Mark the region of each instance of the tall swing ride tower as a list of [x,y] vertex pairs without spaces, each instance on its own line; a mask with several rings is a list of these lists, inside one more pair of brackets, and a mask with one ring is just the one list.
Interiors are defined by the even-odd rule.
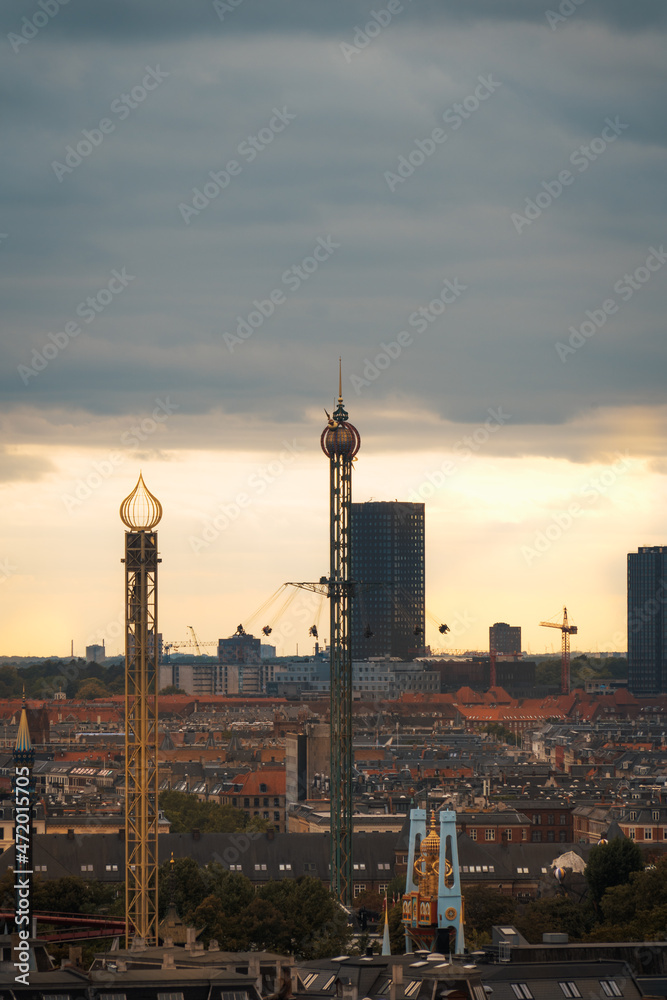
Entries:
[[321,446],[330,463],[330,574],[327,582],[330,606],[330,766],[331,864],[331,889],[336,897],[346,906],[352,902],[352,838],[353,828],[352,783],[352,672],[351,637],[351,604],[354,586],[351,575],[350,523],[352,464],[360,446],[360,434],[349,421],[342,397],[342,381],[339,369],[339,395],[336,408],[321,436]]
[[125,539],[126,623],[125,714],[125,805],[126,879],[125,902],[126,932],[128,946],[133,938],[140,938],[148,945],[157,945],[158,815],[157,719],[158,671],[157,609],[158,579],[158,543],[156,527],[162,516],[162,504],[146,489],[141,473],[136,487],[120,506],[120,517],[127,529]]

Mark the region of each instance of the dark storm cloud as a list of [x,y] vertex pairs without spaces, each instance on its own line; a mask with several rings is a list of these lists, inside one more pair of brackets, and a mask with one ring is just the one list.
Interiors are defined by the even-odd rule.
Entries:
[[[665,380],[659,318],[667,271],[657,272],[564,362],[555,348],[613,293],[613,285],[665,239],[663,5],[646,3],[631,18],[626,4],[584,0],[561,31],[550,30],[540,4],[406,4],[402,18],[348,65],[339,47],[371,9],[363,5],[243,3],[221,24],[210,4],[81,4],[71,0],[25,48],[2,61],[0,86],[11,98],[5,112],[8,134],[0,245],[7,322],[0,385],[5,408],[32,407],[49,412],[63,407],[97,416],[141,412],[146,400],[169,392],[185,416],[223,411],[240,417],[223,442],[250,440],[258,423],[295,424],[330,395],[338,353],[346,358],[346,394],[358,413],[420,408],[438,418],[473,423],[502,401],[516,424],[555,425],[607,405],[659,405]],[[436,127],[447,128],[447,141],[392,187],[386,179]],[[518,233],[511,216],[521,212],[567,167],[573,179]],[[569,158],[601,134],[607,119],[619,122],[615,137],[580,172]],[[467,289],[421,329],[414,317],[441,296],[444,282],[458,280]],[[275,121],[276,111],[294,115],[250,161],[238,147]],[[99,128],[102,118],[114,127],[75,166],[63,169],[67,150]],[[499,83],[455,129],[454,105],[473,95],[481,77]],[[320,239],[340,245],[297,284],[293,276]],[[224,189],[195,205],[195,195],[233,159],[240,167]],[[251,335],[229,344],[273,291],[284,297]],[[133,105],[122,103],[151,69],[165,77]],[[374,365],[403,330],[412,338],[384,370]],[[27,9],[10,4],[3,9],[7,30]]]
[[[347,31],[357,23],[366,23],[373,9],[385,8],[386,4],[379,2],[374,5],[366,0],[348,0],[344,3],[331,3],[326,0],[292,0],[288,3],[277,3],[273,0],[210,0],[196,0],[186,3],[181,0],[142,0],[141,5],[132,0],[98,0],[93,4],[69,0],[54,18],[49,30],[69,38],[102,39],[106,42],[140,44],[150,40],[178,39],[184,41],[216,29],[229,33],[265,32],[270,33],[312,33],[325,36]],[[561,1],[542,4],[531,0],[402,0],[400,17],[405,23],[435,25],[453,23],[468,24],[483,20],[502,22],[545,22],[545,10],[558,11]],[[661,0],[645,0],[640,4],[630,4],[625,0],[573,0],[571,5],[582,20],[599,21],[628,32],[666,24],[667,13]],[[33,12],[23,0],[7,0],[3,6],[1,27],[4,33],[21,31],[22,18]]]

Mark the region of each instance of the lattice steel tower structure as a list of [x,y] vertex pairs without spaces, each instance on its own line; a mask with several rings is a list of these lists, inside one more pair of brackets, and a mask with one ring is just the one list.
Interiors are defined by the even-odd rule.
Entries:
[[360,446],[360,435],[354,426],[349,423],[342,396],[342,380],[339,370],[339,395],[336,408],[321,436],[321,445],[330,462],[330,573],[328,583],[328,595],[330,603],[330,802],[331,828],[331,890],[344,905],[352,903],[352,841],[353,827],[352,780],[352,668],[351,645],[351,604],[354,586],[351,575],[350,521],[352,464]]
[[157,706],[158,680],[157,601],[158,591],[158,544],[156,527],[162,516],[162,504],[146,489],[141,473],[136,487],[120,506],[120,517],[128,530],[125,537],[126,621],[125,717],[125,801],[126,881],[125,910],[127,945],[134,938],[140,938],[148,945],[157,945],[158,827]]

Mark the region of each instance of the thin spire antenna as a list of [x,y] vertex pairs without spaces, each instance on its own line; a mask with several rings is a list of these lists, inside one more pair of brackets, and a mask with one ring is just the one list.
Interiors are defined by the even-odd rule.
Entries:
[[343,358],[339,357],[339,402],[342,402],[342,359]]

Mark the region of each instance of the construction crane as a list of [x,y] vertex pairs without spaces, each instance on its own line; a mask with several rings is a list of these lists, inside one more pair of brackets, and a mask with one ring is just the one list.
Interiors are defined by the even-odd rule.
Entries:
[[202,655],[199,643],[193,626],[190,625],[186,627],[190,630],[197,653],[198,657]]
[[200,641],[196,635],[193,626],[187,626],[192,635],[192,640],[167,642],[162,645],[165,653],[165,661],[169,663],[172,648],[176,653],[182,649],[191,648],[195,649],[197,655],[201,656],[203,647],[217,647],[218,643],[217,640],[211,641]]
[[558,623],[545,621],[539,622],[540,626],[547,627],[557,628],[561,630],[561,694],[570,694],[570,635],[578,633],[578,627],[568,623],[567,607],[563,607],[563,623]]

